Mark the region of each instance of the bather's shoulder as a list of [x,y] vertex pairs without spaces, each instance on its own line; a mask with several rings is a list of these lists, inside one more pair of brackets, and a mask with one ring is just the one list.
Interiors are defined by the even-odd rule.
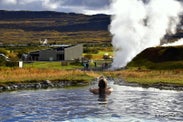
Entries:
[[88,90],[94,94],[99,94],[99,89],[97,88],[91,88]]
[[[94,94],[99,94],[99,89],[97,88],[91,88],[88,90]],[[111,87],[109,87],[105,89],[105,93],[107,94],[111,94],[111,93],[113,90],[113,88]]]
[[109,94],[113,91],[113,88],[112,87],[108,87],[106,90],[106,93]]

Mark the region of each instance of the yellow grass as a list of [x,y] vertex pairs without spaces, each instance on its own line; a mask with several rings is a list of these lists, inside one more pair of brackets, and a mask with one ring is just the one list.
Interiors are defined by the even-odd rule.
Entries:
[[135,82],[141,84],[153,84],[160,83],[171,84],[175,84],[183,86],[183,70],[132,70],[130,69],[126,70],[114,71],[96,72],[90,71],[72,70],[68,70],[48,69],[28,68],[1,68],[0,71],[0,84],[16,82],[34,82],[46,80],[58,81],[87,81],[87,82],[91,81],[91,79],[95,78],[101,75],[109,76],[117,78],[121,78],[125,80],[127,82]]
[[85,72],[78,70],[60,70],[48,69],[44,69],[26,68],[21,69],[19,68],[5,68],[0,70],[0,83],[15,82],[23,82],[34,81],[51,80],[78,80],[85,81],[95,77],[96,76],[98,75],[93,72]]
[[127,82],[135,82],[141,84],[151,84],[162,83],[183,85],[183,70],[124,70],[120,71],[116,71],[110,72],[106,72],[106,75],[110,75],[114,77],[122,78],[123,79]]

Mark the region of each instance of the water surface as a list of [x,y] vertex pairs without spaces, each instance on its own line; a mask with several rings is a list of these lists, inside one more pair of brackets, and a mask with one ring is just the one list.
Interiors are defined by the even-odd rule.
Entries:
[[91,94],[88,90],[89,87],[85,87],[68,89],[56,89],[42,90],[30,91],[32,90],[24,91],[10,92],[0,93],[0,121],[5,122],[18,121],[16,122],[49,121],[47,122],[54,121],[79,122],[108,122],[106,121],[115,122],[165,122],[169,121],[174,122],[179,122],[183,121],[183,92],[179,91],[160,90],[151,88],[150,89],[146,89],[138,87],[131,87],[115,85],[111,83],[110,85],[114,88],[114,92],[101,101],[98,101],[102,99],[95,95]]

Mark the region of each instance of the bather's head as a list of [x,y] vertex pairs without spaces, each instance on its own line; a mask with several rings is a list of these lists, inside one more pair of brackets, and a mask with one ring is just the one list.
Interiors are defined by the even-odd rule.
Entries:
[[99,79],[99,81],[98,85],[99,89],[106,89],[107,87],[107,83],[106,79],[102,77],[102,78]]

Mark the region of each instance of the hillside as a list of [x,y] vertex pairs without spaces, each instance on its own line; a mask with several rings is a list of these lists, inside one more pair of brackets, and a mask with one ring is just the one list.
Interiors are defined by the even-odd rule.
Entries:
[[26,31],[38,31],[49,30],[64,31],[62,32],[69,31],[91,31],[104,30],[108,30],[108,26],[110,23],[110,16],[99,14],[101,15],[96,15],[90,16],[79,14],[69,13],[65,13],[46,11],[39,11],[35,12],[31,11],[5,11],[1,10],[0,13],[0,28],[13,29],[22,29]]
[[183,46],[178,46],[176,47],[160,47],[150,48],[146,49],[135,57],[128,65],[128,67],[137,67],[141,68],[156,69],[179,69],[183,68]]
[[47,11],[7,11],[1,10],[0,13],[0,32],[1,34],[0,39],[0,43],[6,44],[7,43],[36,43],[39,41],[38,40],[47,38],[48,39],[50,43],[69,43],[71,40],[71,43],[83,42],[87,41],[92,42],[111,41],[110,34],[108,31],[108,26],[110,23],[110,16],[106,15],[101,15],[103,14],[90,16],[80,14],[68,13],[55,12]]
[[[49,44],[53,44],[82,43],[98,43],[102,44],[108,42],[106,43],[110,43],[112,39],[111,36],[110,32],[108,30],[109,25],[111,20],[109,15],[105,15],[101,14],[97,15],[92,15],[90,16],[81,14],[69,13],[65,13],[49,11],[8,11],[0,10],[0,45],[13,44],[36,44],[40,42],[40,40],[48,39]],[[178,27],[178,32],[174,35],[167,35],[166,37],[169,41],[173,41],[179,38],[183,38],[183,31],[179,28]],[[182,26],[183,24],[183,18],[182,20]]]

